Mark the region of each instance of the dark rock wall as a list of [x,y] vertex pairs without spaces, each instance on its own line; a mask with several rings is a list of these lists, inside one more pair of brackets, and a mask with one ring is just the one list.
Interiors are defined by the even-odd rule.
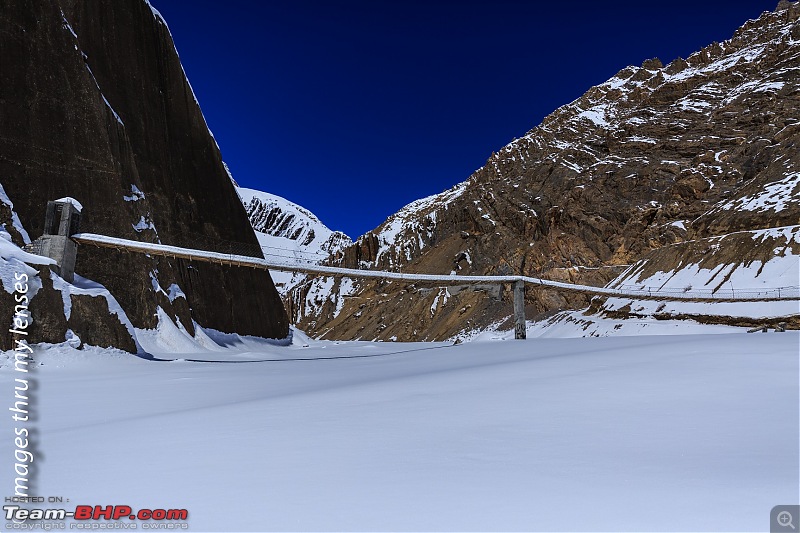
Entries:
[[[32,239],[42,234],[46,201],[72,195],[84,205],[82,230],[147,241],[187,245],[220,241],[238,241],[257,249],[256,238],[185,77],[168,29],[143,0],[0,0],[0,180]],[[154,328],[157,304],[191,330],[193,320],[205,326],[228,332],[282,338],[288,334],[288,320],[268,272],[144,257],[85,246],[79,249],[76,273],[104,284],[118,300],[136,327]],[[177,282],[189,299],[172,302],[155,289],[154,277],[164,289]],[[133,185],[145,195],[131,202]]]

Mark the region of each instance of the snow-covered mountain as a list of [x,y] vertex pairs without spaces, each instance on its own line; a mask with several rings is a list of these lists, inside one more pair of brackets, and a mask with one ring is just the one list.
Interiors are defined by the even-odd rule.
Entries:
[[296,260],[318,262],[339,256],[344,249],[352,244],[352,240],[342,232],[330,230],[312,213],[306,209],[277,195],[238,186],[237,190],[251,223],[264,250],[265,255],[284,256]]
[[[256,190],[236,186],[237,190],[266,258],[275,258],[287,262],[307,262],[316,263],[342,261],[344,250],[352,245],[352,240],[344,233],[330,229],[308,210],[280,196]],[[328,302],[332,303],[332,313],[337,316],[343,307],[345,299],[357,289],[357,283],[349,279],[340,279],[312,277],[299,273],[272,271],[271,275],[277,290],[284,299],[290,317],[295,321],[310,316]]]
[[[635,194],[627,199],[639,209],[671,207],[663,201],[676,194],[681,201],[676,207],[685,208],[694,195],[705,205],[694,229],[707,229],[713,218],[729,213],[727,224],[732,229],[763,225],[763,214],[770,211],[786,222],[797,222],[800,177],[794,152],[780,153],[777,144],[796,135],[800,125],[796,99],[800,61],[800,33],[797,3],[782,2],[782,9],[743,24],[732,39],[706,47],[685,60],[680,57],[665,67],[658,59],[647,60],[641,67],[629,66],[604,83],[590,89],[584,96],[550,114],[538,127],[494,153],[485,166],[451,190],[410,203],[358,241],[375,240],[374,262],[390,267],[409,262],[434,238],[434,227],[454,202],[466,193],[472,205],[468,216],[479,231],[487,233],[509,216],[495,190],[507,195],[506,184],[510,184],[519,199],[514,206],[520,219],[543,219],[544,211],[557,207],[561,213],[573,197],[604,193],[593,204],[613,193]],[[531,196],[527,176],[533,170],[546,170],[547,180],[537,179],[541,195]],[[677,219],[662,233],[684,234],[689,220]],[[552,188],[568,193],[566,198],[553,197]],[[749,220],[749,213],[757,213],[757,221]],[[678,218],[662,212],[660,218]],[[756,146],[747,146],[750,136]]]
[[[520,274],[598,285],[660,279],[654,272],[639,277],[639,268],[614,281],[629,265],[648,260],[648,268],[670,273],[698,263],[704,248],[690,244],[699,240],[721,238],[711,244],[729,247],[703,263],[705,269],[737,271],[738,289],[800,284],[800,275],[791,268],[800,248],[794,237],[769,239],[773,255],[787,258],[782,277],[741,277],[750,270],[735,267],[765,260],[761,238],[724,238],[727,234],[795,227],[800,221],[800,75],[800,4],[782,1],[776,10],[744,24],[730,39],[664,65],[658,58],[627,68],[546,117],[539,126],[492,154],[487,163],[464,182],[443,193],[411,203],[344,251],[343,265],[420,272],[479,274]],[[364,282],[342,312],[330,312],[342,301],[332,293],[299,324],[313,334],[339,338],[447,339],[466,329],[486,327],[509,316],[508,298],[500,302],[466,292],[456,295],[406,284]],[[545,316],[561,310],[586,308],[588,298],[538,289],[528,293],[529,316]],[[751,309],[751,321],[772,317]],[[696,285],[717,287],[706,278]]]

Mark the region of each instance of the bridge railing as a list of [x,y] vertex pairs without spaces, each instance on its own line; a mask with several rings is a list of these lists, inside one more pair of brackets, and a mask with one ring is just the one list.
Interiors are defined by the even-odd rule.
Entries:
[[[242,256],[258,258],[263,258],[262,246],[256,243],[249,243],[218,239],[203,234],[191,232],[169,232],[163,231],[159,234],[147,229],[140,231],[141,242],[147,242],[180,248],[198,250],[234,256]],[[90,224],[82,224],[80,233],[90,233],[103,235],[106,230],[94,227]]]
[[135,251],[207,261],[274,270],[284,270],[334,276],[375,278],[413,282],[425,282],[444,283],[450,285],[468,283],[492,283],[501,284],[522,282],[558,290],[567,290],[612,297],[674,300],[735,301],[800,300],[800,287],[792,287],[729,289],[656,288],[643,286],[596,287],[516,275],[507,276],[487,275],[480,276],[462,275],[437,275],[352,269],[295,261],[275,261],[268,253],[265,258],[198,249],[194,246],[190,248],[142,242],[90,234],[76,234],[73,239],[80,242],[117,248],[125,248]]
[[674,288],[653,287],[637,285],[621,285],[612,288],[622,293],[630,293],[653,296],[660,296],[676,298],[717,299],[729,300],[744,299],[752,300],[757,299],[769,300],[773,299],[800,298],[800,286],[794,286],[763,288],[748,288],[722,287],[717,289],[689,288],[680,289]]

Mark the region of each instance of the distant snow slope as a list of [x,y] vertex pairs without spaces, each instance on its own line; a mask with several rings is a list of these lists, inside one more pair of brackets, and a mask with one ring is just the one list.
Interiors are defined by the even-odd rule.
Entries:
[[[193,354],[163,354],[175,362],[150,362],[109,350],[76,351],[65,345],[36,349],[37,411],[37,493],[67,496],[73,504],[104,505],[117,502],[138,508],[188,509],[190,531],[763,531],[773,504],[798,502],[798,332],[781,333],[666,336],[478,342],[459,345],[307,341],[308,348],[244,345]],[[15,375],[5,354],[0,355],[0,387],[11,392]],[[13,439],[0,439],[0,457],[12,457]],[[0,469],[0,485],[13,486],[13,468]],[[238,364],[185,361],[191,359],[251,361]],[[12,431],[9,416],[2,430]]]
[[[766,289],[772,289],[772,295],[781,289],[785,289],[784,295],[796,294],[800,281],[800,225],[737,232],[673,245],[656,251],[630,267],[607,286],[614,288],[640,290],[688,291],[700,293],[712,293],[717,296],[742,297]],[[676,316],[681,315],[760,318],[793,317],[800,315],[800,301],[726,302],[711,303],[676,301],[634,301],[624,298],[609,298],[601,308],[606,313],[628,308],[638,316]]]
[[288,251],[299,254],[302,259],[316,261],[323,259],[341,250],[353,242],[345,233],[330,230],[313,213],[302,207],[279,196],[239,186],[238,191],[254,229],[258,232],[271,238],[261,242],[278,244],[274,249],[282,253]]
[[[704,290],[714,291],[714,294],[735,297],[738,290],[741,295],[749,290],[756,290],[763,288],[797,287],[800,281],[800,255],[792,253],[791,247],[800,245],[800,226],[783,227],[749,231],[706,239],[708,250],[693,262],[682,263],[672,269],[646,274],[641,273],[647,267],[648,259],[643,260],[630,267],[616,279],[610,283],[608,287],[619,288],[666,290],[670,289],[691,291]],[[730,261],[720,262],[712,267],[705,265],[716,254],[724,251],[725,242],[734,236],[738,236],[758,242],[762,242],[768,239],[776,241],[772,244],[771,256],[765,261],[750,258],[746,261]]]
[[387,268],[397,267],[395,259],[399,258],[400,263],[410,261],[426,247],[426,240],[432,236],[437,223],[437,215],[440,210],[446,210],[451,203],[462,195],[467,188],[468,180],[440,193],[416,200],[408,204],[392,215],[371,233],[377,240],[378,248],[374,264],[380,264],[382,259],[386,258]]
[[[341,252],[353,242],[345,233],[329,229],[313,213],[302,207],[277,195],[237,186],[237,190],[261,245],[265,257],[278,259],[288,262],[306,262],[319,263]],[[293,287],[305,279],[305,275],[272,271],[271,275],[279,292],[283,295]]]

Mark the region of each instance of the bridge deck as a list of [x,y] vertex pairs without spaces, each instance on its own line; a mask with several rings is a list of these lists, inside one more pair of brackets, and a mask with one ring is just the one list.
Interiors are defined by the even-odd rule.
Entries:
[[142,242],[88,233],[82,233],[71,236],[74,241],[81,244],[112,248],[120,250],[242,267],[304,273],[317,275],[380,279],[443,285],[488,284],[512,284],[518,281],[551,289],[577,292],[592,295],[640,299],[726,302],[800,300],[800,291],[797,287],[739,290],[740,295],[715,294],[708,292],[702,295],[692,291],[634,290],[580,285],[525,276],[478,276],[438,275],[352,269],[308,263],[289,263],[260,258]]

